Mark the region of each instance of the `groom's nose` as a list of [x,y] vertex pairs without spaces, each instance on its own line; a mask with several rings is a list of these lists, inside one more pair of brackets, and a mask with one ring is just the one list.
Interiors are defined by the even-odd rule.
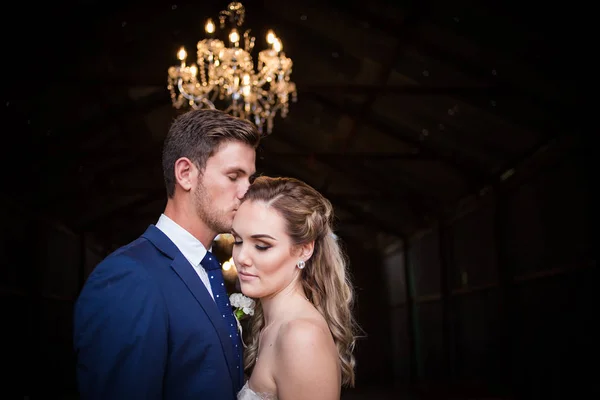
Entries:
[[242,181],[238,187],[238,189],[237,198],[241,200],[243,198],[247,191],[250,185],[250,181],[248,180],[240,180]]

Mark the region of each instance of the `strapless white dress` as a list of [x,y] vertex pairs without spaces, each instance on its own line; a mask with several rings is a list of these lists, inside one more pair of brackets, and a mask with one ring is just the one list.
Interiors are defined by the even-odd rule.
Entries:
[[249,386],[247,381],[243,387],[240,391],[237,396],[237,400],[277,400],[276,394],[264,393],[258,393],[253,391]]

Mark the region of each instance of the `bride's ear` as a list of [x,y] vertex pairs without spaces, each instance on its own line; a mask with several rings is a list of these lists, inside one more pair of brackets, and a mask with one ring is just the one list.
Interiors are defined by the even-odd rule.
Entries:
[[300,250],[299,258],[304,261],[308,261],[311,257],[313,253],[314,249],[314,241],[311,241],[311,242],[301,245]]

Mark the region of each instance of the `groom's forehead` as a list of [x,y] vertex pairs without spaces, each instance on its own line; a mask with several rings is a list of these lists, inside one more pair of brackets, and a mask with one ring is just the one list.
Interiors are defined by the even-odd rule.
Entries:
[[249,175],[253,175],[255,172],[255,150],[252,148],[242,143],[234,142],[228,142],[222,144],[208,157],[206,166],[208,167],[213,165],[219,168],[225,168],[231,170],[239,170],[239,172]]

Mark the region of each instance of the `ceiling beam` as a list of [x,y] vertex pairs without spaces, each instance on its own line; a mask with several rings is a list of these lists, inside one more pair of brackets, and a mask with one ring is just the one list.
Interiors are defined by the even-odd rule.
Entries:
[[[463,160],[461,155],[441,149],[431,144],[426,140],[421,140],[420,134],[411,130],[384,121],[370,110],[364,118],[364,123],[389,136],[407,144],[414,146],[419,149],[420,154],[430,156],[452,168],[458,172],[466,180],[468,184],[475,185],[486,180],[488,176],[479,166]],[[361,111],[360,105],[350,103],[338,104],[324,95],[318,95],[314,98],[332,110],[335,109],[339,112],[348,115],[352,115]]]
[[[489,96],[516,96],[520,94],[498,85],[480,85],[476,86],[454,85],[406,84],[389,84],[385,83],[377,84],[336,83],[328,82],[313,82],[295,81],[299,95],[305,94],[326,93],[352,95],[385,95],[428,96],[434,95],[489,98]],[[66,87],[96,87],[122,89],[143,88],[153,88],[161,89],[165,87],[164,82],[152,76],[146,77],[137,73],[130,76],[125,75],[115,76],[73,76],[63,81],[54,82],[57,86]]]
[[402,237],[406,233],[399,228],[400,224],[393,223],[391,219],[382,219],[378,216],[372,213],[368,212],[357,206],[349,202],[343,197],[331,193],[326,190],[319,190],[318,185],[303,177],[297,177],[295,173],[286,169],[284,166],[267,161],[263,164],[266,170],[281,176],[294,176],[315,188],[318,189],[322,195],[332,202],[334,208],[339,207],[351,214],[363,224],[371,227],[378,231],[398,237]]

